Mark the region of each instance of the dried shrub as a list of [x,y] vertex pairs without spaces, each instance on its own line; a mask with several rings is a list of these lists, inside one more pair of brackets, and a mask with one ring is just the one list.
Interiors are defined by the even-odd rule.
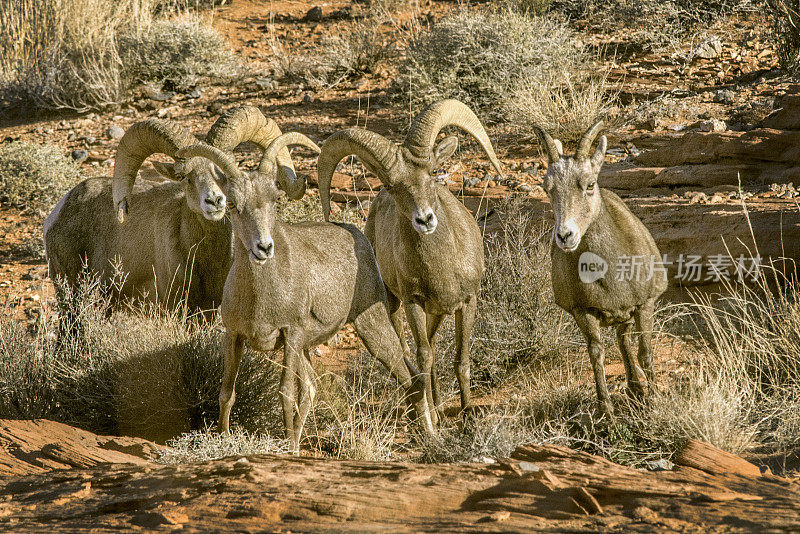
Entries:
[[0,144],[0,203],[24,209],[28,208],[41,212],[46,212],[73,186],[81,179],[81,174],[76,164],[57,147],[50,145],[40,145],[26,141],[18,141],[9,143]]
[[777,49],[779,61],[784,68],[794,73],[800,72],[800,0],[767,0],[772,20],[772,27],[777,43]]
[[565,137],[575,135],[608,110],[610,100],[603,90],[603,76],[598,77],[590,55],[567,26],[550,18],[534,17],[514,12],[483,13],[464,10],[442,19],[414,38],[409,47],[405,67],[408,78],[409,99],[416,108],[444,98],[455,98],[482,112],[482,117],[492,121],[508,121],[530,134],[533,120]]

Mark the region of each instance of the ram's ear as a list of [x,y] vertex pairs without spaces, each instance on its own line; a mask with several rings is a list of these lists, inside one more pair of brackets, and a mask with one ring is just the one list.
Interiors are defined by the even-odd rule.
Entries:
[[605,135],[601,136],[601,137],[597,147],[591,159],[593,166],[598,169],[601,167],[604,161],[607,148],[607,139]]
[[178,181],[183,178],[178,176],[175,170],[175,166],[170,163],[166,163],[154,161],[152,163],[156,171],[164,177],[171,180]]
[[454,136],[449,136],[444,138],[441,142],[437,144],[434,150],[434,155],[437,166],[442,166],[455,152],[458,147],[458,138]]

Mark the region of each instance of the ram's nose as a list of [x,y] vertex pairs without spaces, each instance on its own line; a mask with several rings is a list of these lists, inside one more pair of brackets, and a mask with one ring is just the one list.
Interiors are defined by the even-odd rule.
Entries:
[[208,207],[213,208],[217,210],[225,208],[225,197],[222,195],[210,193],[204,197],[204,202]]
[[272,240],[262,241],[257,242],[254,248],[253,253],[259,260],[265,260],[273,257],[274,253],[274,244]]
[[413,219],[413,225],[416,231],[423,234],[428,234],[433,232],[436,228],[438,221],[432,209],[416,212]]

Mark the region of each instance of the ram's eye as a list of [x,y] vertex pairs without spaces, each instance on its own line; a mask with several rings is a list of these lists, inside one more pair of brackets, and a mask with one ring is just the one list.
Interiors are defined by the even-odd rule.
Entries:
[[594,191],[596,187],[596,182],[592,182],[588,184],[586,188],[586,191],[590,193],[594,192]]
[[236,208],[236,206],[234,202],[230,200],[227,200],[226,205],[228,210],[235,210]]

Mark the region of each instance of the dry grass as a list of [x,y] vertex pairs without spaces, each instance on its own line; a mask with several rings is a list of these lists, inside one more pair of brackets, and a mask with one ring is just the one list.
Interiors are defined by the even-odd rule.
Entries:
[[31,209],[41,214],[45,213],[72,187],[82,178],[78,166],[56,146],[48,145],[40,145],[26,141],[19,141],[0,144],[0,204],[8,205],[23,209]]
[[418,107],[443,98],[456,98],[481,111],[482,117],[494,121],[508,121],[526,133],[531,133],[534,121],[568,139],[583,131],[586,126],[608,112],[612,99],[603,90],[604,76],[598,76],[590,55],[567,26],[551,18],[530,16],[511,11],[485,13],[462,10],[437,22],[427,30],[420,33],[410,44],[405,65],[408,81],[409,97],[413,106]]

